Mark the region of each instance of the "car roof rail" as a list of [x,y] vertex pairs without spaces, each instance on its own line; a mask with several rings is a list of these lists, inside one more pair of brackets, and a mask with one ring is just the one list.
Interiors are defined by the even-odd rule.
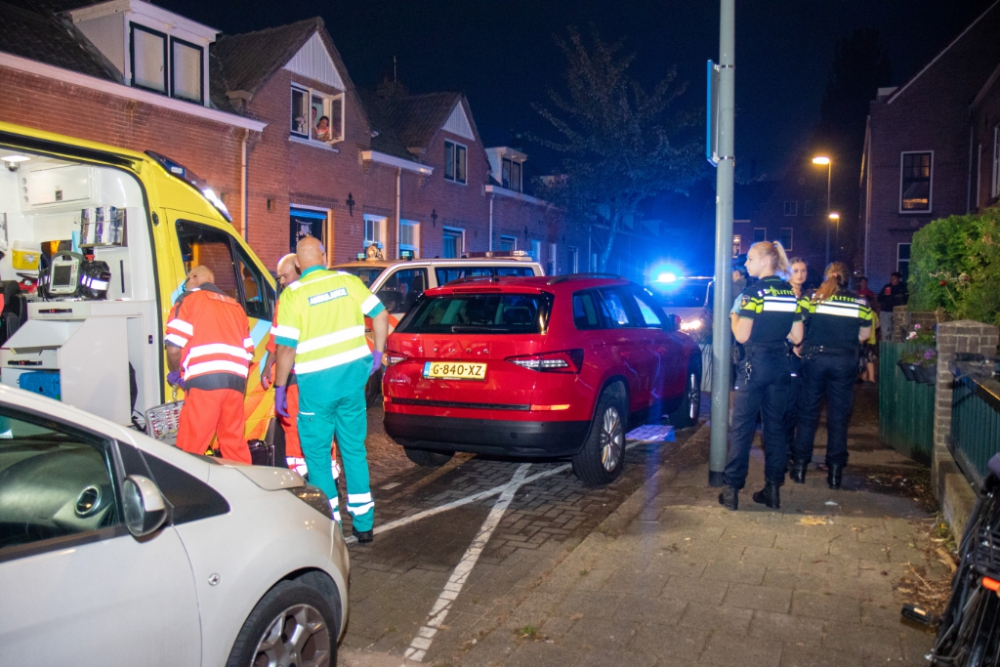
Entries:
[[441,286],[446,286],[464,283],[475,282],[499,282],[500,276],[494,275],[490,276],[472,276],[457,278],[448,282]]
[[568,274],[554,277],[548,281],[547,285],[553,285],[572,280],[590,278],[605,278],[623,280],[620,275],[610,273],[590,272],[583,273]]

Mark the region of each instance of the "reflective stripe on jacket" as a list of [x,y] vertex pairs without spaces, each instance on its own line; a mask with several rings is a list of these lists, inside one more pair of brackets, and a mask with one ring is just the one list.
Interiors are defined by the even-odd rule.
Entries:
[[371,354],[365,338],[364,316],[377,316],[384,308],[378,298],[372,294],[360,279],[351,274],[326,270],[319,267],[312,267],[303,272],[299,280],[290,284],[282,293],[280,300],[280,310],[274,334],[278,344],[296,349],[294,372],[299,375],[335,367],[364,357]]
[[244,391],[254,351],[253,341],[249,335],[249,322],[241,305],[209,282],[181,295],[171,310],[167,325],[165,340],[166,345],[181,348],[182,352],[181,366],[185,385],[190,388],[209,389],[229,388]]

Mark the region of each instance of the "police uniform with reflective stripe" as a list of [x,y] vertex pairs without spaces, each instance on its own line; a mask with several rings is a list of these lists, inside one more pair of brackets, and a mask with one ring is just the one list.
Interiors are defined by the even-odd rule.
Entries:
[[309,470],[310,482],[323,490],[330,499],[339,520],[337,488],[330,469],[331,443],[336,436],[343,462],[348,492],[347,506],[358,532],[372,530],[374,504],[372,499],[365,445],[367,422],[364,388],[370,373],[372,358],[364,333],[364,316],[377,316],[384,308],[381,303],[358,278],[350,274],[312,267],[305,270],[298,281],[292,283],[282,292],[275,336],[277,344],[296,349],[294,368],[299,387],[299,412],[297,420],[301,446]]
[[827,397],[827,422],[828,436],[826,456],[827,465],[845,466],[848,460],[847,443],[847,429],[853,404],[854,386],[857,373],[860,328],[873,326],[873,313],[865,300],[849,290],[841,289],[825,301],[810,300],[807,306],[802,354],[803,360],[802,367],[803,387],[800,402],[799,424],[794,445],[796,463],[807,464],[811,461],[822,399]]
[[761,412],[765,447],[765,475],[767,481],[779,485],[783,484],[787,461],[788,444],[783,427],[783,416],[786,407],[790,370],[785,341],[794,323],[802,320],[802,312],[791,285],[775,276],[768,276],[745,288],[741,296],[739,317],[753,320],[750,337],[744,345],[745,357],[737,365],[734,389],[732,429],[728,460],[724,473],[724,483],[738,490],[744,488],[749,464],[749,455],[756,426],[757,415]]

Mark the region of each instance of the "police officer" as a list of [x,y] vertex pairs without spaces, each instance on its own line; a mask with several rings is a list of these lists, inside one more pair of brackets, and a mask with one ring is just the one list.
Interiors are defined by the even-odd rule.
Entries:
[[848,460],[847,443],[847,429],[853,402],[853,395],[860,343],[868,339],[873,321],[872,311],[866,300],[846,289],[849,279],[849,270],[845,264],[837,262],[827,267],[824,281],[809,301],[806,314],[806,330],[802,348],[803,389],[800,406],[799,425],[794,445],[795,461],[791,475],[794,482],[804,483],[807,468],[812,459],[815,436],[822,398],[827,397],[827,438],[826,461],[828,469],[828,485],[833,489],[840,489],[843,470]]
[[[301,446],[310,473],[310,482],[324,491],[330,499],[336,520],[340,520],[337,486],[331,472],[331,441],[336,436],[344,466],[348,494],[347,508],[353,517],[353,533],[362,544],[373,541],[373,507],[365,445],[367,421],[364,387],[369,376],[380,366],[388,332],[388,314],[381,303],[356,276],[324,269],[326,259],[322,244],[314,237],[305,237],[297,243],[296,261],[301,271],[301,279],[291,283],[281,296],[276,334],[277,354],[275,381],[276,411],[287,418],[287,381],[293,365],[299,388],[299,415],[297,420]],[[365,338],[365,316],[371,317],[375,349],[370,351]]]
[[734,391],[731,438],[728,459],[724,472],[724,488],[719,497],[720,504],[733,511],[738,510],[738,494],[745,484],[749,463],[749,456],[758,413],[762,414],[765,449],[765,488],[753,495],[753,501],[775,509],[780,507],[779,487],[783,484],[787,463],[787,448],[782,421],[785,408],[790,374],[785,339],[789,338],[796,344],[802,339],[801,309],[789,284],[774,274],[788,272],[787,256],[779,243],[765,241],[754,244],[749,251],[746,264],[748,273],[760,280],[746,288],[741,296],[739,313],[732,316],[732,330],[737,342],[743,344],[744,358],[738,363]]
[[[789,464],[793,463],[793,453],[791,445],[794,441],[796,427],[798,420],[798,399],[800,392],[801,380],[800,373],[801,359],[799,355],[800,347],[789,345],[790,382],[783,420],[786,440],[789,445]],[[803,288],[808,276],[808,267],[806,261],[800,257],[793,257],[790,261],[790,276],[788,281],[792,288],[796,298],[805,305],[803,299],[808,300],[808,296]]]

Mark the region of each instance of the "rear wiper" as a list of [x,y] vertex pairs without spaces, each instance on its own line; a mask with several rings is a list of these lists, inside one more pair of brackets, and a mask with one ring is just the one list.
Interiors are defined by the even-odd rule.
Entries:
[[451,333],[466,333],[489,332],[509,332],[510,328],[492,326],[474,325],[455,325],[451,327]]

